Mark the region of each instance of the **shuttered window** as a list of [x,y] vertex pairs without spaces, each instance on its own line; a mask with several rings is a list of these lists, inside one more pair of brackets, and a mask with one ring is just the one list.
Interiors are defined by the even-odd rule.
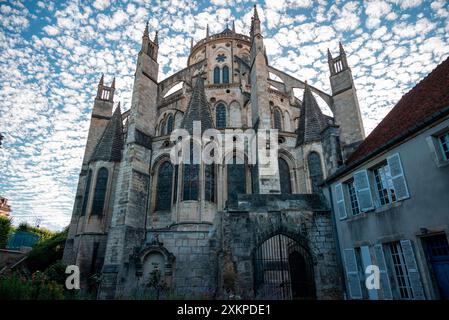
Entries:
[[173,165],[168,161],[166,161],[160,165],[157,178],[156,205],[156,210],[168,210],[171,208],[172,198],[173,173]]
[[360,210],[363,212],[370,210],[374,208],[371,193],[369,181],[368,174],[366,170],[362,170],[354,173],[354,186]]
[[340,219],[343,219],[347,217],[347,213],[346,212],[344,195],[342,185],[341,183],[340,183],[335,186],[335,199],[336,203],[337,213]]
[[443,159],[445,160],[449,160],[449,133],[445,133],[438,138],[440,145],[441,150],[443,155]]
[[394,277],[397,291],[400,299],[416,299],[420,300],[425,298],[424,295],[420,275],[417,266],[412,246],[410,240],[403,240],[395,242],[389,244],[389,248],[394,272]]
[[102,167],[98,171],[96,184],[92,207],[92,215],[102,215],[103,213],[106,194],[107,185],[108,181],[108,171],[106,168]]
[[346,183],[346,184],[348,191],[351,208],[351,211],[353,216],[357,215],[361,213],[358,202],[354,186],[354,184],[353,180],[350,181]]
[[348,292],[349,298],[354,299],[362,299],[363,297],[361,285],[360,281],[358,264],[356,254],[354,248],[343,249],[345,267]]
[[389,204],[396,201],[396,197],[392,179],[390,173],[388,165],[385,164],[380,166],[373,170],[376,185],[377,195],[381,205]]
[[374,250],[377,266],[379,267],[380,275],[380,291],[382,295],[381,298],[384,299],[389,300],[393,299],[389,277],[389,276],[386,263],[385,256],[382,243],[374,246]]
[[[388,157],[387,160],[394,193],[394,198],[397,200],[401,200],[405,199],[409,197],[409,193],[403,170],[401,161],[400,157],[398,153]],[[392,197],[393,199],[393,194]]]

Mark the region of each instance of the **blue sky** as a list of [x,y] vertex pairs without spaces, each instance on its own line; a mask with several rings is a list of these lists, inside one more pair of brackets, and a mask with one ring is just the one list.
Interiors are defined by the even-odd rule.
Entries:
[[[125,110],[129,108],[135,62],[145,21],[149,20],[151,34],[159,28],[160,47],[159,52],[160,80],[185,66],[190,46],[190,36],[196,42],[205,36],[206,23],[210,25],[211,34],[222,31],[228,22],[235,20],[237,32],[248,34],[253,2],[216,0],[208,2],[198,1],[96,0],[92,1],[0,1],[0,130],[5,136],[3,149],[0,149],[0,194],[10,199],[15,224],[25,220],[34,224],[37,218],[45,228],[60,229],[69,223],[85,144],[92,105],[100,75],[104,72],[106,83],[110,83],[113,76],[117,77],[116,103],[120,101]],[[366,130],[368,134],[399,99],[449,54],[449,10],[447,1],[400,0],[346,1],[275,0],[258,2],[269,62],[274,66],[329,92],[328,70],[326,55],[327,47],[337,54],[339,40],[344,44],[354,76]]]

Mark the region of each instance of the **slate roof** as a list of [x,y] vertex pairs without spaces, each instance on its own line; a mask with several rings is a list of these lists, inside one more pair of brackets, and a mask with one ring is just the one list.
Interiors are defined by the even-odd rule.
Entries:
[[413,88],[409,92],[405,94],[387,115],[354,152],[352,153],[347,162],[350,164],[374,152],[397,138],[403,139],[405,135],[418,125],[449,106],[449,58],[447,58]]
[[305,86],[302,104],[300,111],[299,125],[298,125],[296,146],[306,143],[314,141],[319,141],[321,138],[321,132],[328,126],[328,121],[318,105],[316,100],[311,91],[309,85],[305,82]]
[[121,153],[123,146],[123,137],[122,118],[121,114],[120,105],[118,105],[113,114],[91,156],[90,162],[95,161],[108,161],[117,162],[121,161]]
[[197,76],[196,82],[186,111],[181,124],[181,128],[186,129],[193,136],[193,121],[201,121],[201,134],[207,129],[215,127],[214,126],[213,120],[210,109],[205,92],[204,87],[204,80],[201,76]]

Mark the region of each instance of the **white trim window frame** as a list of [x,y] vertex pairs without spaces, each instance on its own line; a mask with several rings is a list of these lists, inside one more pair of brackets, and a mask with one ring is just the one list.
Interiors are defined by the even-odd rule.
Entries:
[[446,132],[438,136],[438,142],[443,158],[444,161],[449,161],[449,132]]
[[395,202],[396,202],[396,198],[392,179],[389,167],[387,163],[383,163],[372,170],[372,174],[373,173],[376,191],[376,197],[379,201],[379,205],[382,206]]

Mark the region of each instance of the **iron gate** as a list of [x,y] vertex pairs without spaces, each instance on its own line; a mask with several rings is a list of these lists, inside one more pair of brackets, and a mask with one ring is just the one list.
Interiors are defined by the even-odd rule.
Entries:
[[313,267],[310,255],[306,249],[293,239],[283,234],[276,234],[259,245],[254,254],[255,288],[256,298],[263,299],[283,300],[300,299],[314,299],[315,293],[313,275]]

